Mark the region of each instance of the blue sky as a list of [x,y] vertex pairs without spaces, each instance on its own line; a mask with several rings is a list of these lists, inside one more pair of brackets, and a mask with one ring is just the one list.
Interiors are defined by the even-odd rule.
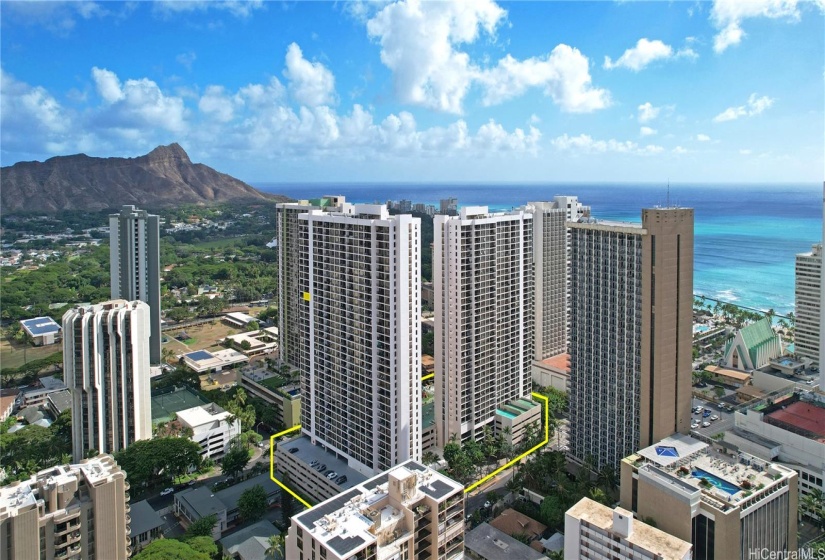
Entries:
[[3,165],[81,152],[95,156],[138,156],[161,144],[179,142],[193,159],[249,182],[468,181],[821,182],[824,174],[825,1],[765,0],[697,2],[495,2],[491,0],[456,2],[247,2],[218,0],[155,2],[0,2],[0,103],[0,157]]

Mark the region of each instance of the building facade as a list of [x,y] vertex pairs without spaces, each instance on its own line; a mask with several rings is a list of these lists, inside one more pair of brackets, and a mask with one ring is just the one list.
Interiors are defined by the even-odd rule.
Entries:
[[765,317],[741,328],[726,343],[723,360],[727,367],[748,371],[764,367],[783,354],[780,336],[773,331],[770,318]]
[[191,428],[193,434],[190,438],[201,446],[201,456],[206,458],[219,459],[228,451],[230,444],[241,434],[241,427],[240,420],[214,403],[203,406],[199,406],[177,412],[177,419],[183,427]]
[[685,435],[676,434],[625,458],[621,465],[621,507],[634,513],[638,519],[653,519],[662,531],[693,544],[693,560],[735,559],[750,560],[756,550],[764,557],[781,557],[782,553],[797,550],[797,473],[781,465],[764,461],[740,451],[736,452],[724,447],[716,448]]
[[604,560],[691,560],[691,544],[640,521],[633,518],[633,513],[619,507],[612,509],[585,496],[565,513],[564,560],[577,560],[581,558],[590,558]]
[[83,459],[89,450],[113,454],[136,441],[152,438],[151,411],[149,342],[150,330],[150,307],[142,301],[113,300],[99,304],[69,310],[63,317],[63,331],[64,379],[72,394],[72,415],[73,455],[75,462]]
[[148,322],[150,326],[149,345],[151,364],[161,363],[161,315],[160,282],[159,231],[159,217],[138,209],[131,205],[124,205],[119,213],[110,215],[110,251],[111,299],[139,300],[148,304],[150,311]]
[[588,220],[571,224],[570,381],[570,454],[579,462],[588,462],[597,469],[606,465],[616,468],[621,460],[640,445],[648,445],[675,432],[688,433],[691,413],[693,262],[693,209],[667,208],[642,210],[642,224]]
[[409,215],[390,216],[384,205],[355,205],[346,212],[311,211],[298,216],[298,280],[293,287],[301,294],[297,322],[299,351],[296,364],[301,373],[302,431],[315,444],[346,459],[350,466],[368,476],[409,459],[417,459],[421,453],[421,346],[420,305],[421,221]]
[[810,359],[813,363],[820,364],[820,318],[821,310],[822,244],[815,244],[810,252],[796,255],[795,278],[795,315],[794,352],[797,356]]
[[490,213],[487,207],[464,207],[456,217],[437,215],[434,219],[434,244],[433,267],[435,302],[435,378],[436,426],[439,448],[455,436],[462,441],[481,438],[485,425],[494,428],[496,409],[500,404],[530,395],[535,321],[534,311],[535,281],[533,262],[533,215],[522,210],[505,213]]
[[110,455],[102,455],[73,465],[56,466],[39,472],[29,479],[0,488],[0,557],[18,560],[51,560],[67,558],[126,560],[131,555],[128,495],[129,486],[125,474]]
[[464,490],[462,485],[414,461],[407,461],[293,517],[286,539],[286,558],[297,560],[309,560],[313,558],[332,560],[367,560],[379,558],[395,558],[445,560],[458,560],[464,556]]
[[341,210],[347,206],[344,197],[336,195],[312,200],[306,200],[293,203],[276,204],[276,239],[278,251],[279,320],[279,350],[281,361],[297,366],[299,362],[298,354],[301,348],[299,341],[300,333],[297,325],[302,297],[302,293],[298,290],[299,274],[300,239],[298,229],[298,216],[309,211],[322,209]]

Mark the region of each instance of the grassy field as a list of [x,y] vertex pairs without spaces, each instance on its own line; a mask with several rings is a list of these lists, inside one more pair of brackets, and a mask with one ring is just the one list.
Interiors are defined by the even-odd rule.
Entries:
[[[213,322],[183,328],[189,337],[185,342],[178,341],[175,337],[181,330],[170,330],[164,331],[164,335],[169,341],[162,346],[169,348],[177,354],[191,352],[197,350],[217,350],[222,348],[218,345],[218,340],[232,334],[236,334],[241,331],[237,328],[226,324],[216,318]],[[249,314],[254,316],[264,308],[254,308]]]
[[16,368],[30,361],[47,357],[62,350],[62,346],[59,344],[44,346],[33,346],[17,342],[10,343],[4,336],[0,341],[0,368]]

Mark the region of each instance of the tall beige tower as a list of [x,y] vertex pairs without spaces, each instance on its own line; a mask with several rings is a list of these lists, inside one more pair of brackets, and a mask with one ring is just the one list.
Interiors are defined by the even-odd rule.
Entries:
[[690,425],[693,274],[693,210],[679,208],[643,209],[641,224],[592,220],[571,224],[571,281],[570,380],[571,454],[580,461],[591,460],[596,469],[606,465],[617,467],[622,458],[641,446],[647,446],[675,432],[687,433]]
[[52,467],[39,472],[29,479],[0,488],[0,558],[19,560],[51,560],[69,558],[125,560],[131,556],[126,475],[110,455],[102,455],[77,464]]
[[821,291],[822,268],[823,258],[821,244],[815,244],[810,252],[796,255],[795,276],[795,327],[794,342],[795,354],[801,357],[807,358],[820,365],[820,340],[821,304],[822,300]]

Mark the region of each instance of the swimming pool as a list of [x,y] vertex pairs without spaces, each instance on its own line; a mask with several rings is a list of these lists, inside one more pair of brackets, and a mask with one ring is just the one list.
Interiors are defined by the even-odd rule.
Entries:
[[736,492],[741,491],[739,487],[702,469],[696,468],[690,473],[696,478],[703,479],[705,480],[715,487],[731,495],[735,494]]
[[706,325],[699,324],[693,326],[693,330],[694,334],[700,333],[704,333],[710,330],[710,327]]

